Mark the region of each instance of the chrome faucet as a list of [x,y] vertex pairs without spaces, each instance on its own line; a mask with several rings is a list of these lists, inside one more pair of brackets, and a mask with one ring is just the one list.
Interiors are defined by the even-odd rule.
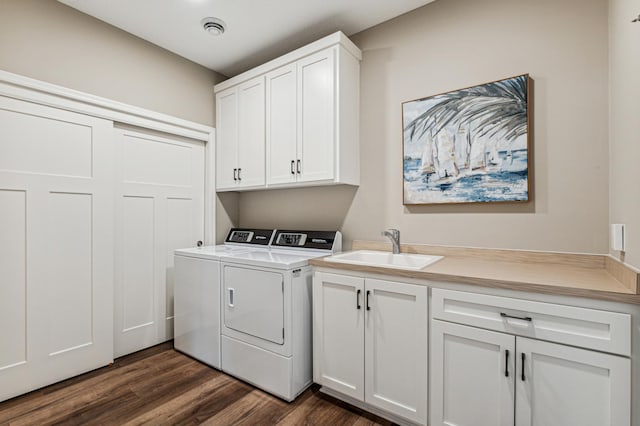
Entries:
[[393,253],[395,254],[399,254],[400,252],[400,231],[397,229],[390,229],[382,232],[381,235],[387,237],[391,240],[393,247]]

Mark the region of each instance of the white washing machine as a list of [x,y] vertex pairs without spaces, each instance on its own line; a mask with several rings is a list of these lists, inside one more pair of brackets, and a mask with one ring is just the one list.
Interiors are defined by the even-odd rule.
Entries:
[[226,256],[231,256],[251,250],[268,250],[274,230],[258,230],[232,229],[229,233],[224,245],[179,249],[175,251],[174,290],[174,348],[214,368],[221,368],[220,358],[221,312],[220,260]]
[[341,251],[341,236],[340,232],[306,231],[288,231],[276,230],[269,250],[258,250],[235,253],[221,258],[222,310],[221,366],[223,371],[250,383],[287,401],[291,401],[312,383],[312,306],[311,299],[312,272],[308,259]]

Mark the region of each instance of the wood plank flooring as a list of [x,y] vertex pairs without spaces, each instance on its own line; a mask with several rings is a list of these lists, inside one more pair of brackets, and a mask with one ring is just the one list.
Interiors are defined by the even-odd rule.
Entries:
[[114,364],[4,402],[0,404],[0,425],[267,425],[323,425],[340,426],[391,425],[393,424],[321,393],[316,385],[308,389],[292,403],[287,403],[230,376],[206,366],[174,350],[171,341],[140,352],[117,359]]

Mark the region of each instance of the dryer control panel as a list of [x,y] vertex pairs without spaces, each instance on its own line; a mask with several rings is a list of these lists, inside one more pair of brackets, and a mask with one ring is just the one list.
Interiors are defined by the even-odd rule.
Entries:
[[303,249],[308,249],[323,250],[329,252],[337,252],[341,251],[341,233],[337,231],[308,231],[286,230],[276,230],[276,232],[271,247],[283,247]]

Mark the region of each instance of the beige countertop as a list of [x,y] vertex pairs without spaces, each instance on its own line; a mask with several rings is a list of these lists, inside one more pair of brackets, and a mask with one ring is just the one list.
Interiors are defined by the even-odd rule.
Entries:
[[[635,304],[640,304],[640,281],[638,271],[608,256],[502,250],[457,248],[449,247],[418,245],[402,245],[401,252],[440,255],[446,256],[441,260],[418,271],[331,262],[320,258],[309,261],[312,266],[409,278],[470,284],[486,287],[588,298]],[[390,245],[379,242],[354,241],[353,250],[375,250],[390,251]]]

